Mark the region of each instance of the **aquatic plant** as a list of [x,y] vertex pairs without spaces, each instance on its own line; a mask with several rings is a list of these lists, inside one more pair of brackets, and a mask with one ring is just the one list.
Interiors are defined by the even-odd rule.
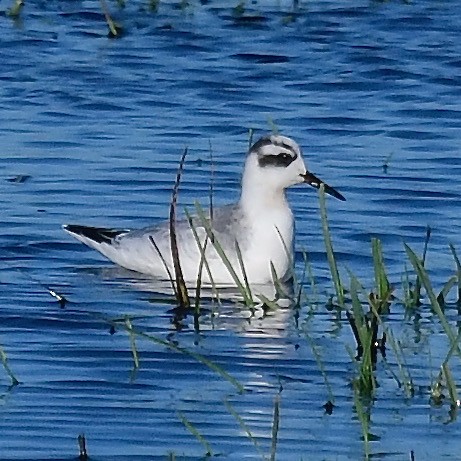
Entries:
[[133,327],[131,320],[129,317],[125,317],[125,322],[126,330],[129,336],[130,342],[130,346],[133,358],[134,367],[133,372],[134,372],[138,369],[140,364],[139,361],[139,356],[138,351],[136,345],[136,335],[134,334]]
[[[378,439],[372,434],[372,417],[374,401],[378,384],[377,365],[380,358],[398,386],[404,388],[406,397],[411,398],[414,393],[414,385],[399,341],[395,338],[390,326],[386,324],[385,317],[395,302],[400,302],[394,295],[394,289],[387,276],[383,247],[378,239],[371,239],[371,249],[374,278],[374,288],[367,290],[351,271],[347,272],[349,280],[348,290],[344,286],[345,277],[340,277],[325,210],[324,189],[320,188],[319,194],[321,209],[322,226],[326,242],[325,251],[330,253],[329,263],[336,296],[335,302],[340,312],[344,312],[357,346],[355,353],[348,350],[356,372],[351,381],[351,387],[355,412],[361,428],[365,459],[369,459],[372,452],[372,442]],[[423,262],[410,247],[405,246],[409,261],[420,284],[419,293],[416,297],[412,294],[413,309],[417,308],[415,299],[425,300],[425,294],[449,341],[449,349],[438,374],[431,386],[431,400],[437,405],[444,405],[443,389],[447,390],[450,407],[450,421],[455,420],[460,403],[455,378],[452,373],[449,361],[454,354],[460,356],[459,344],[461,333],[456,335],[447,320],[439,301],[441,297],[435,294]],[[244,267],[234,268],[213,235],[211,224],[200,205],[196,204],[196,218],[207,234],[203,246],[197,234],[197,228],[191,216],[186,212],[201,252],[202,270],[207,271],[205,252],[207,244],[216,244],[217,253],[221,251],[223,261],[235,275],[235,282],[240,284],[241,293],[248,296],[245,304],[249,307],[254,301],[245,276]],[[218,366],[192,351],[144,333],[125,319],[114,322],[118,328],[124,328],[129,335],[135,365],[136,359],[134,338],[142,338],[189,355],[215,371],[242,392],[244,387]],[[313,339],[306,335],[327,389],[328,401],[324,406],[326,413],[332,413],[334,406],[334,391],[329,381],[327,371]],[[278,433],[280,429],[280,393],[274,399],[270,459],[276,459]],[[224,403],[260,455],[264,458],[257,439],[249,427],[228,402]],[[190,420],[180,413],[179,419],[203,446],[207,455],[212,453],[211,446]],[[443,291],[444,298],[458,284],[459,265],[452,248],[458,274],[449,285],[445,284]],[[394,353],[396,370],[386,361],[386,345]],[[199,310],[202,302],[199,290],[195,292],[195,309]],[[426,236],[424,258],[427,253],[429,231]],[[237,269],[242,270],[243,281],[237,275]],[[414,275],[407,272],[407,280]],[[238,265],[243,265],[239,257]],[[300,291],[297,296],[300,300]]]
[[237,242],[235,242],[235,247],[238,258],[239,265],[243,275],[243,282],[237,274],[237,269],[234,267],[225,251],[216,237],[212,229],[211,220],[207,218],[202,208],[198,202],[196,202],[195,207],[200,225],[205,230],[207,238],[213,245],[216,252],[221,259],[222,262],[230,274],[235,284],[243,298],[244,303],[247,307],[252,308],[256,304],[253,298],[246,274],[244,263],[241,256],[241,252]]
[[[255,295],[252,291],[247,274],[239,243],[235,240],[235,252],[238,264],[236,268],[226,253],[214,232],[212,224],[213,218],[213,186],[211,181],[210,187],[209,212],[208,217],[199,203],[195,202],[195,218],[190,214],[189,210],[185,208],[185,214],[200,253],[200,258],[197,278],[194,285],[195,291],[194,316],[195,330],[199,331],[200,297],[202,282],[202,275],[205,269],[214,294],[219,300],[219,289],[213,278],[207,258],[207,246],[212,245],[216,253],[229,273],[246,307],[252,310],[258,303],[274,309],[278,308],[276,302],[259,293]],[[169,221],[171,256],[173,263],[174,277],[164,256],[152,237],[149,238],[164,266],[173,289],[179,308],[187,312],[191,310],[191,303],[188,292],[188,288],[184,280],[180,257],[178,249],[176,231],[176,211],[179,187],[187,152],[187,147],[181,156],[171,198],[170,207]],[[273,264],[271,264],[272,281],[276,290],[276,298],[281,295],[286,297]],[[287,255],[291,258],[291,254],[280,232],[278,232]],[[202,244],[199,234],[205,231],[205,239]],[[250,129],[249,136],[251,141],[252,133]],[[293,279],[295,274],[293,269]]]
[[77,439],[79,451],[79,458],[78,456],[79,461],[88,461],[89,458],[86,445],[86,438],[84,434],[80,434]]
[[270,457],[270,461],[275,461],[276,457],[277,446],[278,436],[280,425],[280,415],[281,393],[281,388],[276,395],[274,400],[273,417],[271,433],[271,444]]
[[[371,442],[377,438],[371,433],[373,405],[378,385],[377,366],[380,358],[399,388],[403,388],[408,399],[414,395],[414,385],[399,341],[395,339],[392,329],[386,324],[385,317],[394,303],[401,301],[394,296],[395,288],[390,282],[386,270],[383,246],[379,239],[371,238],[372,269],[374,276],[374,287],[368,290],[349,269],[347,277],[341,276],[328,223],[324,189],[321,185],[319,192],[320,213],[326,252],[335,293],[333,304],[345,315],[356,343],[355,353],[347,348],[356,373],[351,382],[354,406],[361,429],[366,460],[371,456]],[[456,335],[447,321],[442,308],[443,302],[455,286],[459,286],[460,265],[454,247],[451,247],[457,270],[456,275],[451,277],[437,296],[434,291],[424,266],[431,232],[429,227],[426,233],[422,258],[418,257],[411,248],[404,245],[414,274],[406,270],[406,279],[402,281],[403,303],[412,309],[417,309],[427,297],[449,341],[449,351],[431,388],[432,401],[443,404],[443,389],[447,389],[450,405],[450,419],[456,418],[459,402],[456,382],[448,362],[453,355],[460,355],[459,342],[461,333]],[[199,314],[202,301],[200,289],[203,271],[207,272],[215,293],[219,295],[219,289],[213,281],[206,257],[206,245],[212,245],[232,277],[242,296],[243,304],[251,310],[257,301],[265,303],[271,301],[253,294],[247,278],[240,249],[236,243],[237,267],[233,265],[214,234],[212,226],[212,209],[207,216],[199,203],[195,203],[195,219],[186,209],[186,215],[195,238],[201,255],[199,275],[195,289],[194,316],[194,328],[199,331]],[[223,370],[192,351],[145,334],[135,328],[125,321],[121,326],[129,333],[132,351],[135,347],[134,337],[144,338],[190,355],[214,370],[242,391],[242,387]],[[327,389],[328,399],[324,406],[326,413],[332,413],[335,404],[334,391],[329,381],[328,374],[314,340],[305,334]],[[277,448],[277,440],[280,427],[280,393],[274,401],[270,459],[275,459]],[[178,188],[185,157],[183,154],[172,197],[170,212],[170,230],[175,234],[175,211]],[[250,429],[227,401],[226,406],[229,412],[237,421],[258,452],[261,450]],[[211,453],[211,447],[191,422],[181,414],[180,420],[204,447],[207,454]],[[315,288],[315,279],[305,257],[304,277],[310,271],[311,285]],[[392,351],[395,359],[395,365],[391,365],[386,358],[386,346]],[[180,306],[180,289],[174,282],[174,277],[169,274]],[[172,254],[175,266],[181,267],[177,248]],[[298,307],[302,301],[302,288],[296,294]],[[203,244],[198,233],[199,227],[206,232]],[[344,283],[348,277],[349,281],[347,290]],[[274,285],[278,281],[274,273]],[[414,284],[409,280],[416,276]],[[181,289],[187,294],[187,286]],[[132,353],[136,365],[136,353]]]
[[263,461],[268,460],[275,461],[277,453],[277,446],[281,415],[280,416],[281,406],[281,397],[282,387],[280,387],[274,398],[270,439],[271,443],[268,457],[266,456],[259,444],[258,439],[253,434],[250,428],[247,424],[230,403],[228,398],[224,399],[224,404],[229,412],[237,421],[240,427],[251,442]]
[[195,436],[195,437],[203,446],[205,450],[204,457],[213,457],[213,452],[211,446],[209,443],[202,435],[192,422],[187,419],[183,413],[178,413],[178,417],[190,433]]
[[328,374],[323,361],[319,347],[315,343],[313,339],[306,330],[305,333],[305,337],[309,345],[323,379],[327,392],[327,400],[324,406],[325,410],[327,414],[332,414],[335,403],[335,399],[334,395],[333,388],[328,377]]
[[[349,351],[352,360],[356,362],[357,375],[352,380],[353,397],[355,410],[362,429],[365,458],[369,458],[371,454],[370,442],[375,438],[370,432],[372,408],[377,385],[376,368],[379,353],[398,386],[404,388],[408,398],[414,396],[414,385],[403,355],[399,342],[395,340],[391,328],[385,324],[383,317],[389,310],[394,300],[394,290],[387,277],[384,261],[382,245],[378,239],[371,239],[371,245],[375,284],[374,290],[366,291],[353,273],[348,271],[350,282],[349,292],[345,289],[340,276],[329,229],[323,187],[319,191],[320,212],[326,252],[336,296],[337,306],[345,312],[357,345],[356,355]],[[414,284],[410,283],[410,276],[407,269],[402,284],[404,297],[403,304],[408,308],[414,309],[423,304],[423,289],[433,311],[437,316],[449,342],[449,350],[436,379],[431,386],[431,400],[440,406],[443,402],[444,396],[442,389],[447,389],[450,403],[449,422],[454,420],[461,404],[458,395],[456,382],[450,370],[449,361],[453,355],[461,356],[460,344],[461,332],[455,334],[446,317],[442,307],[446,298],[454,286],[458,287],[458,306],[460,302],[460,286],[461,266],[454,247],[450,245],[456,267],[456,275],[450,277],[437,296],[425,267],[431,230],[427,227],[423,252],[421,259],[406,243],[404,247],[416,277]],[[386,343],[390,345],[395,357],[399,373],[394,372],[386,361]],[[322,365],[316,357],[321,373],[325,374]],[[381,329],[383,335],[378,339],[378,333]],[[345,292],[350,296],[346,300]]]
[[410,260],[417,274],[419,279],[424,287],[432,308],[438,317],[442,327],[456,353],[461,356],[461,351],[457,342],[457,337],[451,328],[444,314],[436,295],[435,294],[428,274],[424,267],[424,256],[421,261],[409,246],[405,244],[405,249]]
[[456,251],[454,245],[450,243],[449,247],[452,253],[456,266],[456,275],[458,284],[457,285],[458,288],[457,301],[458,306],[461,306],[461,264]]
[[337,302],[340,307],[344,307],[344,289],[342,285],[334,251],[328,223],[325,196],[325,189],[323,184],[321,184],[319,190],[319,202],[323,235],[324,239],[324,243],[331,274],[335,289]]
[[175,274],[176,294],[179,305],[182,309],[189,309],[191,304],[188,294],[187,287],[185,283],[179,257],[176,232],[176,206],[178,194],[178,190],[186,156],[187,154],[187,147],[183,153],[180,160],[175,183],[173,188],[172,197],[170,205],[169,223],[170,237],[170,243],[173,266]]
[[264,453],[260,446],[257,438],[253,434],[251,430],[242,417],[238,413],[230,403],[228,398],[224,399],[224,404],[229,413],[236,419],[240,427],[245,434],[252,443],[255,448],[262,459],[266,459]]
[[9,365],[7,355],[2,346],[0,346],[0,359],[2,363],[4,369],[11,381],[11,386],[15,386],[19,384],[19,381],[18,381]]
[[[113,38],[120,38],[123,32],[123,28],[113,20],[106,2],[105,0],[100,0],[101,9],[105,18],[107,24],[109,29],[108,36],[108,37]],[[124,6],[120,4],[119,2],[119,6]]]
[[161,345],[176,352],[190,356],[210,369],[215,372],[235,387],[239,393],[245,391],[244,387],[240,382],[227,372],[220,366],[202,355],[187,348],[182,347],[175,343],[144,332],[140,329],[134,327],[130,321],[128,326],[125,318],[121,319],[112,319],[106,316],[98,315],[99,318],[107,323],[117,329],[125,330],[129,335],[134,360],[139,364],[139,360],[138,353],[133,353],[133,338],[137,338],[146,340],[155,344]]
[[[371,263],[369,270],[371,280],[368,287],[350,270],[343,270],[333,246],[334,237],[328,223],[324,188],[320,187],[319,195],[320,211],[326,258],[330,269],[332,301],[339,322],[354,339],[356,348],[347,348],[351,360],[347,362],[353,374],[350,380],[350,396],[360,430],[365,458],[370,459],[376,438],[373,434],[373,419],[374,403],[379,394],[381,364],[393,379],[396,386],[404,391],[404,397],[410,399],[415,393],[415,384],[405,357],[405,349],[388,322],[387,314],[398,307],[408,316],[416,316],[425,308],[434,313],[435,324],[440,325],[448,344],[445,356],[436,366],[431,382],[418,386],[434,407],[449,407],[446,424],[456,420],[460,407],[458,379],[452,361],[461,358],[460,342],[461,333],[446,316],[453,290],[457,289],[456,306],[461,306],[461,266],[454,246],[450,245],[454,263],[454,273],[440,288],[435,286],[426,268],[430,242],[431,228],[426,230],[422,255],[417,254],[409,245],[404,246],[407,258],[400,290],[390,282],[386,266],[385,249],[380,239],[372,238],[370,242]],[[236,261],[232,262],[223,250],[213,231],[212,221],[213,215],[212,204],[208,214],[196,203],[193,217],[186,209],[186,215],[201,255],[196,285],[187,288],[180,275],[180,257],[175,240],[176,210],[181,176],[183,172],[187,151],[181,157],[170,205],[171,246],[175,273],[170,272],[168,264],[152,239],[152,248],[161,256],[173,289],[175,304],[186,311],[194,314],[194,328],[197,333],[200,329],[200,313],[207,300],[202,297],[202,275],[208,274],[215,296],[219,299],[219,287],[214,283],[206,258],[208,246],[212,244],[231,274],[235,274],[234,281],[243,299],[242,306],[252,311],[257,303],[263,303],[277,309],[277,303],[255,294],[248,281],[240,248],[235,246]],[[244,386],[224,369],[195,350],[147,333],[135,318],[127,316],[115,319],[92,313],[95,317],[127,335],[133,362],[133,375],[142,365],[142,354],[139,350],[140,344],[146,341],[188,356],[207,367],[232,385],[239,392],[244,392]],[[247,424],[226,399],[225,406],[263,459],[276,459],[280,431],[283,427],[282,410],[282,398],[280,390],[273,399],[269,456],[263,452],[258,438],[252,431],[251,424]],[[309,321],[315,321],[313,302],[309,301],[304,281],[307,276],[316,300],[324,307],[324,300],[319,293],[314,272],[308,261],[307,253],[303,252],[304,265],[295,295],[293,317],[300,314],[295,310],[310,304]],[[330,379],[328,367],[320,348],[306,329],[303,336],[309,345],[326,389],[325,413],[331,414],[336,406],[334,381]],[[211,456],[215,451],[194,423],[193,415],[178,413],[179,420],[203,447],[206,456]],[[33,283],[38,284],[64,308],[75,309],[75,303],[69,304],[63,294],[27,275]],[[1,361],[13,384],[19,383],[9,368],[5,351],[0,347]],[[277,274],[273,270],[274,286],[278,283]],[[199,229],[207,235],[199,237]],[[386,352],[391,356],[391,361],[386,356]],[[192,290],[194,299],[189,298]]]
[[18,18],[20,15],[24,5],[24,0],[14,0],[12,6],[7,10],[6,15],[14,19]]
[[388,173],[388,170],[390,166],[390,162],[394,154],[394,152],[391,152],[385,159],[382,165],[383,172],[386,174]]

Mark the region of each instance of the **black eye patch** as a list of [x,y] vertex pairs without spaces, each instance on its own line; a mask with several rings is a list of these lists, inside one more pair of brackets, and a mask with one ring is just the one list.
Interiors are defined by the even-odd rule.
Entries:
[[258,157],[258,163],[260,167],[272,166],[279,167],[286,167],[290,165],[293,161],[297,159],[297,154],[291,155],[285,152],[275,155],[267,155]]

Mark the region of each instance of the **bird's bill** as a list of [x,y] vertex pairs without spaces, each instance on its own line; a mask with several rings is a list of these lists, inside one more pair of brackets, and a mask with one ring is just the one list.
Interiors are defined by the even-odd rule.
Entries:
[[301,174],[302,179],[303,177],[304,182],[315,188],[319,189],[322,184],[324,185],[324,189],[326,193],[342,201],[346,200],[344,196],[332,187],[327,184],[318,178],[313,174],[309,172],[304,173],[306,174]]

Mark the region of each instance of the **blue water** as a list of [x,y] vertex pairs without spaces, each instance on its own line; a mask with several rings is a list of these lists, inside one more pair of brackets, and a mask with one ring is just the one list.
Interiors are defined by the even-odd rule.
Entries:
[[[421,254],[427,225],[433,229],[426,263],[437,291],[456,271],[448,243],[461,252],[461,42],[461,20],[456,2],[367,2],[339,0],[293,4],[267,1],[247,5],[242,17],[226,2],[183,5],[162,2],[157,12],[147,11],[145,2],[128,1],[124,10],[108,5],[125,32],[121,40],[110,39],[98,2],[27,2],[19,20],[0,15],[0,135],[0,198],[3,219],[0,225],[1,343],[20,385],[10,388],[8,375],[0,369],[0,458],[4,460],[49,460],[76,458],[78,434],[85,433],[91,460],[164,460],[172,452],[180,459],[203,459],[206,450],[181,420],[188,419],[222,460],[259,459],[270,454],[274,400],[280,392],[280,425],[276,459],[358,460],[364,457],[361,427],[355,414],[351,386],[356,367],[346,349],[356,347],[348,323],[324,307],[333,290],[324,250],[316,191],[300,187],[288,193],[297,219],[297,273],[303,273],[303,250],[307,251],[316,281],[314,291],[307,280],[301,310],[282,309],[267,316],[230,302],[204,302],[199,336],[194,331],[192,318],[176,316],[172,299],[148,290],[148,280],[119,270],[63,233],[60,226],[67,222],[118,227],[139,227],[166,218],[178,161],[185,146],[190,149],[180,195],[180,208],[208,198],[210,178],[210,150],[213,155],[214,201],[219,205],[236,199],[250,128],[257,136],[276,128],[300,142],[310,169],[347,197],[347,202],[328,200],[330,227],[344,279],[348,268],[372,289],[371,236],[382,238],[388,273],[398,293],[408,264],[403,241]],[[416,460],[458,459],[461,430],[458,420],[448,423],[448,400],[440,407],[431,404],[429,390],[449,349],[445,333],[426,303],[412,316],[397,302],[385,320],[399,344],[416,392],[409,398],[389,372],[399,373],[396,355],[388,349],[388,366],[381,360],[377,372],[379,386],[371,415],[371,454],[386,460],[407,460],[412,449]],[[223,367],[246,388],[244,393],[193,357],[141,338],[135,339],[141,366],[135,374],[129,337],[120,326],[112,335],[109,320],[129,317],[137,329],[208,358]],[[452,289],[446,312],[454,332],[460,321]],[[331,396],[317,360],[321,362],[336,404],[332,415],[326,415],[323,406]],[[62,310],[45,287],[65,295],[69,302]],[[455,382],[461,381],[459,357],[449,361]],[[240,420],[225,405],[230,403]]]

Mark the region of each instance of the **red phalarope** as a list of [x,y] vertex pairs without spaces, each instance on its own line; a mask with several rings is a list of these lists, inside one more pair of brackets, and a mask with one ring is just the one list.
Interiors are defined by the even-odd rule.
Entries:
[[[240,247],[244,270],[251,284],[263,284],[273,281],[273,268],[280,280],[291,277],[293,260],[294,218],[285,194],[285,189],[296,184],[305,183],[317,188],[323,183],[325,192],[340,200],[346,200],[343,196],[307,170],[298,144],[288,137],[277,135],[260,138],[249,150],[242,178],[241,193],[239,202],[214,209],[210,223],[213,238],[206,245],[206,260],[210,269],[213,282],[217,284],[233,284],[234,280],[212,242],[218,242],[239,277],[243,275],[235,243]],[[167,278],[166,263],[171,273],[174,274],[170,245],[169,222],[137,230],[125,230],[73,225],[63,225],[64,230],[80,241],[103,254],[106,258],[127,269],[161,278]],[[176,231],[180,263],[185,281],[197,282],[201,253],[188,220],[177,220]],[[203,248],[207,233],[202,220],[196,218],[192,223]],[[207,271],[203,268],[203,282],[211,282]],[[155,242],[163,257],[163,262],[150,239]]]

